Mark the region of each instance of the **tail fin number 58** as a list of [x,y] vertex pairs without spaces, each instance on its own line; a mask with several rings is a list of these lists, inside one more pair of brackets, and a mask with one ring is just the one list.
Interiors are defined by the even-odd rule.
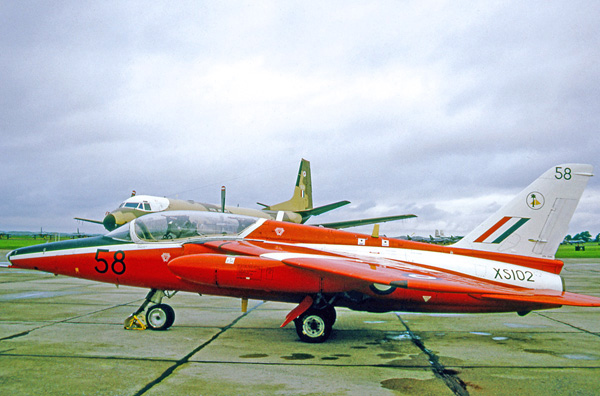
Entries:
[[558,179],[570,180],[572,177],[571,169],[567,167],[563,169],[562,167],[556,167],[555,178]]

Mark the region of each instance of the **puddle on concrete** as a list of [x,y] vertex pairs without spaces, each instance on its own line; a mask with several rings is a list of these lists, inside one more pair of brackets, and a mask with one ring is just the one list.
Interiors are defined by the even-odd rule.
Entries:
[[4,267],[3,264],[10,264],[7,262],[0,262],[0,269],[5,268],[9,268],[9,272],[6,273],[11,274],[16,274],[41,275],[54,276],[53,274],[43,273],[38,272],[31,270],[23,270],[25,269],[20,270],[12,267]]
[[337,360],[340,358],[347,357],[351,357],[351,355],[347,354],[335,354],[331,356],[326,356],[321,358],[321,360]]
[[545,354],[564,358],[574,360],[599,360],[600,357],[592,355],[586,354],[570,353],[572,354],[558,354],[554,351],[533,349],[524,349],[524,353],[525,352],[536,354]]
[[[405,340],[411,341],[412,337],[410,333],[408,332],[388,332],[384,335],[387,340],[400,341],[407,341]],[[419,337],[415,335],[415,339],[419,339]]]
[[589,355],[581,354],[565,354],[561,356],[564,357],[568,359],[579,360],[598,360],[598,357]]
[[547,327],[545,326],[536,326],[527,324],[515,323],[504,323],[505,326],[511,328],[534,328]]
[[14,293],[10,294],[0,295],[0,301],[10,301],[22,299],[30,299],[47,298],[63,296],[76,294],[80,294],[79,292],[69,291],[57,291],[55,292],[41,291],[39,292],[30,292]]
[[307,360],[312,359],[315,357],[314,356],[310,354],[300,353],[294,353],[291,355],[287,356],[283,356],[280,358],[287,360]]
[[546,350],[530,349],[524,349],[523,351],[528,353],[541,354],[545,354],[554,355],[554,353],[555,352]]
[[395,353],[380,353],[382,354],[378,354],[377,356],[383,359],[391,359],[404,356],[403,354]]
[[386,389],[402,392],[404,394],[436,394],[439,390],[439,384],[436,379],[429,379],[425,380],[409,378],[394,378],[381,381],[381,386]]
[[241,358],[250,358],[248,359],[255,358],[264,358],[269,356],[267,354],[263,354],[257,353],[255,354],[249,354],[238,356]]
[[372,320],[370,321],[365,321],[362,323],[369,324],[379,324],[386,323],[386,321],[378,320],[376,321]]
[[[492,337],[492,340],[497,341],[504,341],[509,340],[509,337],[501,336]],[[492,336],[492,333],[484,332],[470,332],[470,334],[484,336]]]
[[385,364],[391,366],[399,367],[414,366],[425,366],[428,364],[428,360],[426,359],[425,355],[421,354],[399,354],[397,357],[386,361]]

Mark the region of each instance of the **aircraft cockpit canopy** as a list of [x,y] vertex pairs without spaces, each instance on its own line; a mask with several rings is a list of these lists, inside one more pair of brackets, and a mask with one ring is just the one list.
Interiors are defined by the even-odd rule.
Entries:
[[124,202],[118,207],[121,208],[125,208],[136,209],[142,211],[151,211],[151,206],[149,202],[144,201],[142,202]]
[[200,211],[169,211],[155,213],[142,216],[107,234],[107,236],[116,239],[130,241],[155,242],[163,242],[200,237],[231,236],[236,236],[257,222],[256,218],[240,215]]
[[157,212],[162,211],[168,209],[170,204],[170,200],[165,197],[161,197],[145,195],[137,195],[131,197],[127,199],[121,203],[118,209],[124,209],[135,210],[145,212]]

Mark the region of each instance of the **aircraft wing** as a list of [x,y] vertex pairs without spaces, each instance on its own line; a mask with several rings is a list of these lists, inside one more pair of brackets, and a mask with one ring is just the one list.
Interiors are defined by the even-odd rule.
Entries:
[[509,289],[482,281],[467,281],[464,277],[403,263],[381,264],[380,260],[363,260],[355,258],[298,253],[264,253],[260,257],[278,260],[288,265],[308,270],[326,273],[332,275],[362,280],[368,283],[376,283],[410,289],[437,292],[460,293],[499,293],[513,291]]
[[581,294],[566,292],[562,292],[550,290],[539,290],[530,294],[514,295],[492,294],[483,294],[481,298],[507,300],[525,302],[532,302],[550,304],[564,305],[581,306],[596,307],[600,306],[600,298]]
[[430,292],[451,293],[467,293],[477,298],[557,305],[587,306],[592,307],[600,306],[600,298],[575,293],[546,290],[517,289],[455,274],[426,268],[414,264],[384,259],[375,259],[371,257],[348,257],[329,254],[313,249],[255,241],[212,241],[203,244],[226,253],[233,253],[277,260],[294,267],[338,277],[345,277],[353,281],[360,280],[364,282],[395,286],[401,288]]
[[344,200],[345,201],[340,201],[310,209],[295,211],[297,213],[301,215],[303,219],[307,219],[312,216],[316,216],[338,208],[345,205],[350,204],[350,201]]
[[103,225],[103,221],[87,219],[83,218],[76,217],[73,219],[86,222],[88,222]]
[[317,255],[288,253],[266,253],[260,257],[276,259],[295,267],[361,280],[368,282],[394,286],[401,288],[431,292],[450,293],[466,293],[479,298],[546,304],[596,307],[600,306],[600,298],[573,293],[547,290],[516,289],[441,271],[424,269],[411,264],[389,265],[357,259]]
[[390,221],[400,220],[417,217],[418,216],[411,214],[406,215],[398,215],[381,217],[362,219],[353,220],[337,222],[326,223],[318,224],[314,224],[317,226],[321,226],[327,228],[339,229],[371,224],[382,223]]

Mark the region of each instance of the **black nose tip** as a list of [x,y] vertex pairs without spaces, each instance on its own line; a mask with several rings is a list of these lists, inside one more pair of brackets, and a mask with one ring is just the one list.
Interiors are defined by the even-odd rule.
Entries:
[[104,227],[109,231],[111,231],[117,228],[116,219],[114,215],[110,214],[104,218],[103,223]]

